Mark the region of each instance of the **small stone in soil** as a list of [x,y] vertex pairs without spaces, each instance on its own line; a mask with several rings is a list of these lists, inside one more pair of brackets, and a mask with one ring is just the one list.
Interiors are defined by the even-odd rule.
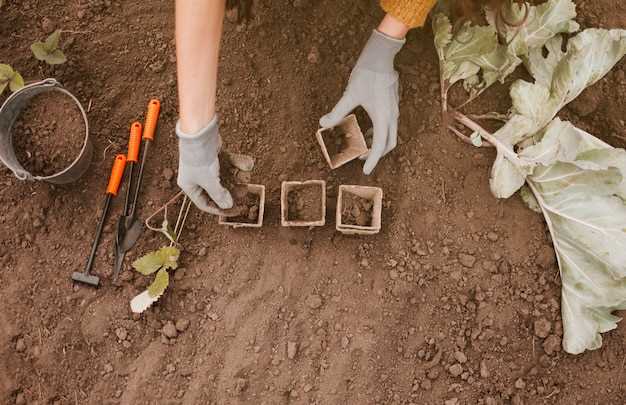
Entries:
[[183,332],[187,330],[190,324],[190,321],[186,319],[180,319],[176,321],[175,327],[178,332]]
[[15,405],[24,405],[26,404],[26,400],[24,394],[21,392],[17,394],[15,401]]
[[456,377],[460,376],[462,374],[463,370],[462,366],[459,364],[452,364],[454,365],[450,366],[448,370],[449,370],[450,374],[451,374]]
[[115,333],[118,339],[122,341],[126,339],[128,335],[127,332],[127,330],[123,328],[117,328],[115,331]]
[[174,171],[170,168],[164,168],[162,172],[162,174],[164,178],[166,181],[170,181],[173,179],[174,175]]
[[467,358],[465,354],[459,351],[455,351],[457,352],[454,352],[454,357],[458,362],[462,364],[466,362],[467,362]]
[[25,342],[24,339],[20,338],[21,339],[18,339],[16,343],[15,350],[18,352],[24,352],[26,348]]
[[537,319],[534,323],[534,329],[535,335],[541,338],[546,338],[549,334],[552,328],[552,325],[550,321],[545,318]]
[[312,294],[307,297],[306,302],[308,306],[312,309],[317,309],[321,307],[322,305],[322,300],[320,296],[318,295]]
[[361,197],[349,192],[344,192],[342,196],[342,224],[347,225],[368,226],[372,226],[373,204],[371,200]]
[[163,326],[162,330],[162,334],[166,337],[172,339],[172,338],[176,338],[178,334],[177,330],[173,322],[169,321]]
[[321,186],[317,184],[311,184],[294,187],[287,193],[287,202],[288,208],[287,217],[289,221],[318,221],[323,219],[321,190]]
[[297,343],[292,341],[288,341],[290,342],[287,342],[287,354],[289,359],[293,359],[296,357],[297,353]]
[[314,64],[318,64],[320,60],[320,54],[319,50],[316,46],[312,46],[309,53],[307,56],[307,59],[309,63]]
[[543,344],[543,348],[546,353],[546,354],[551,355],[560,352],[561,348],[561,340],[558,336],[554,335],[549,335],[545,340]]
[[476,261],[476,259],[473,255],[462,253],[458,254],[459,261],[464,267],[471,268],[473,267]]

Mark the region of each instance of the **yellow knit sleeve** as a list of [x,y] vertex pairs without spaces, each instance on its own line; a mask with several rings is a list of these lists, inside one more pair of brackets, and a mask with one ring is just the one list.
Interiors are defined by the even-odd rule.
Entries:
[[380,0],[381,7],[387,12],[411,28],[423,26],[430,10],[433,8],[437,0]]

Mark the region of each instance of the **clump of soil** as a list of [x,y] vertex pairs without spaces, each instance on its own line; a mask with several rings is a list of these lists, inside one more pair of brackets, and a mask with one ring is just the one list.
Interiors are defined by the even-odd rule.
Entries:
[[371,226],[372,224],[373,202],[370,200],[349,192],[344,192],[342,199],[342,223],[346,225]]
[[346,147],[346,136],[342,129],[337,127],[324,131],[322,135],[327,151],[331,159],[341,153]]
[[260,206],[260,195],[250,192],[248,192],[244,197],[239,199],[233,209],[236,209],[238,213],[237,216],[229,217],[226,218],[226,222],[233,223],[256,223],[258,222]]
[[17,159],[27,171],[34,175],[41,176],[49,176],[57,173],[67,168],[77,158],[84,144],[84,122],[79,109],[71,98],[59,92],[46,92],[33,97],[23,110],[13,126],[13,136],[12,140]]
[[317,221],[322,219],[323,215],[323,210],[321,194],[321,189],[319,185],[314,185],[310,184],[295,187],[287,193],[288,211],[288,221]]

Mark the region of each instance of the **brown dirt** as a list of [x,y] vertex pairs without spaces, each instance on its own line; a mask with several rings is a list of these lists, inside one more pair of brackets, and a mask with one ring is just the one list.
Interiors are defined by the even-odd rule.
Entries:
[[[251,201],[252,195],[248,193],[247,185],[251,177],[251,173],[242,171],[235,167],[225,153],[220,153],[219,157],[220,163],[220,179],[223,187],[230,191],[233,201],[233,208],[224,211],[229,218],[248,218],[254,205]],[[239,222],[233,219],[228,222]],[[256,222],[254,221],[243,221],[246,222]],[[258,205],[257,207],[257,215],[258,213]]]
[[[412,31],[397,59],[402,86],[398,148],[383,159],[373,175],[365,178],[358,160],[330,172],[314,136],[319,120],[339,98],[360,50],[382,14],[375,2],[319,0],[257,2],[254,18],[244,25],[226,24],[218,95],[222,135],[227,148],[256,157],[255,183],[267,184],[267,224],[257,232],[218,227],[214,218],[193,211],[182,239],[185,250],[166,296],[141,317],[130,315],[128,302],[151,280],[132,271],[121,288],[110,285],[115,221],[121,210],[121,198],[115,202],[94,269],[103,278],[100,290],[72,285],[69,275],[84,266],[112,156],[125,150],[128,123],[141,117],[150,97],[160,97],[164,109],[149,161],[138,214],[144,218],[176,193],[172,172],[177,163],[174,127],[177,117],[172,1],[7,1],[1,10],[0,60],[11,63],[29,80],[52,76],[64,83],[86,105],[93,101],[89,116],[96,152],[91,170],[76,184],[61,187],[16,181],[6,168],[0,171],[0,403],[75,404],[437,404],[457,398],[459,404],[617,405],[626,403],[626,323],[605,335],[602,349],[573,357],[561,352],[560,282],[543,217],[528,210],[517,196],[500,202],[489,193],[488,178],[495,151],[473,148],[440,131],[437,61],[430,28]],[[384,189],[383,227],[379,235],[359,237],[339,235],[331,224],[312,230],[280,227],[280,183],[289,178],[326,178],[331,192],[340,184],[377,185]],[[585,104],[568,106],[561,115],[616,146],[624,146],[626,100],[625,61],[587,92]],[[78,33],[64,35],[62,47],[69,58],[68,64],[49,68],[33,59],[27,44],[44,36],[43,19],[49,25]],[[624,27],[626,3],[609,0],[578,1],[584,26]],[[500,85],[471,107],[476,112],[505,111],[508,98]],[[147,232],[127,258],[128,262],[166,243],[162,237]],[[174,339],[162,334],[167,321],[181,324]],[[314,46],[319,50],[319,64],[311,64],[306,58]]]
[[342,195],[342,223],[348,225],[371,226],[372,222],[372,216],[373,204],[371,200],[361,197],[349,192],[344,192]]
[[259,218],[260,200],[260,196],[257,194],[248,192],[244,198],[238,199],[236,203],[234,208],[238,208],[238,215],[234,217],[228,217],[225,222],[236,223],[257,223]]
[[287,195],[287,209],[288,213],[287,218],[290,221],[320,221],[323,217],[322,192],[321,185],[304,185],[295,187],[290,190]]
[[324,131],[322,135],[326,148],[331,159],[335,157],[345,149],[345,135],[343,131],[339,128],[332,128]]
[[13,143],[17,159],[27,171],[34,175],[41,176],[47,176],[55,174],[65,169],[78,157],[83,145],[85,132],[83,119],[79,110],[71,98],[59,92],[46,92],[33,97],[15,122],[13,129]]

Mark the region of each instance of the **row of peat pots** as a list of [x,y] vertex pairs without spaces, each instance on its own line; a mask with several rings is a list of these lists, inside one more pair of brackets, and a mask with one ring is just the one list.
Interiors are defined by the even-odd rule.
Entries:
[[[338,193],[336,208],[336,229],[340,232],[346,234],[354,234],[369,235],[378,233],[381,228],[383,189],[376,187],[353,185],[340,185]],[[321,180],[310,180],[306,181],[286,181],[281,184],[281,225],[287,227],[305,227],[324,226],[326,222],[326,182]],[[253,205],[255,210],[250,210],[251,215],[240,217],[219,217],[219,224],[237,228],[242,227],[260,228],[263,224],[265,205],[265,185],[248,184],[248,194],[255,197]]]
[[[336,229],[341,233],[369,235],[378,233],[381,228],[383,189],[376,187],[353,185],[339,185],[336,209]],[[303,227],[324,226],[326,222],[326,182],[322,180],[310,180],[306,181],[284,181],[281,187],[281,225],[287,227]],[[335,128],[323,128],[318,131],[316,136],[324,157],[332,170],[366,154],[368,150],[364,136],[354,115],[349,115]],[[265,186],[249,184],[247,193],[254,198],[248,216],[232,218],[222,217],[218,220],[220,224],[234,227],[262,227],[265,206]]]

